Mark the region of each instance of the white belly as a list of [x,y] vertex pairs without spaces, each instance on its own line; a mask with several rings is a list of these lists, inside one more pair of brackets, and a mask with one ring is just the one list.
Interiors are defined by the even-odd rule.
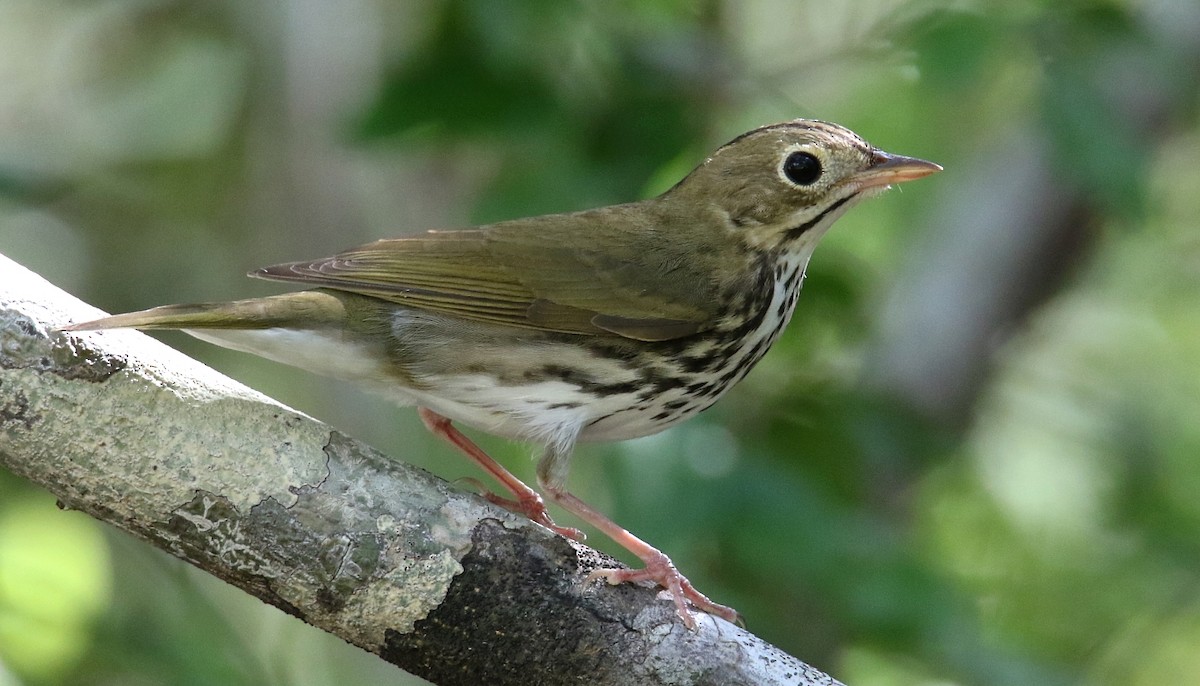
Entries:
[[363,344],[347,340],[339,335],[306,330],[273,328],[257,330],[184,330],[194,337],[230,349],[246,352],[323,375],[353,382],[402,406],[418,405],[426,407],[455,421],[501,437],[543,443],[572,442],[596,409],[576,386],[560,381],[542,381],[517,388],[498,388],[489,377],[477,374],[424,378],[424,384],[437,391],[425,391],[411,388],[402,384],[380,359],[379,352]]

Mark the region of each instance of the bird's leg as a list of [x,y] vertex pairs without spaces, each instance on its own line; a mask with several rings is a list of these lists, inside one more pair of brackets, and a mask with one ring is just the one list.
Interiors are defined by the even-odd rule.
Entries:
[[579,529],[557,526],[550,517],[542,498],[539,494],[512,474],[452,425],[452,420],[424,407],[418,409],[421,420],[432,433],[446,440],[493,476],[516,499],[509,499],[487,491],[482,495],[491,502],[521,515],[559,534],[577,541],[582,541],[585,537]]
[[695,608],[735,623],[740,621],[738,613],[731,608],[714,602],[696,590],[688,579],[681,574],[670,559],[663,553],[626,530],[601,513],[566,490],[565,482],[570,452],[550,447],[540,461],[537,469],[539,484],[550,499],[600,530],[611,539],[638,557],[646,565],[640,569],[613,568],[592,570],[588,579],[603,579],[614,585],[626,582],[651,581],[664,588],[672,598],[679,616],[690,629],[697,629],[696,621],[688,607],[689,602]]

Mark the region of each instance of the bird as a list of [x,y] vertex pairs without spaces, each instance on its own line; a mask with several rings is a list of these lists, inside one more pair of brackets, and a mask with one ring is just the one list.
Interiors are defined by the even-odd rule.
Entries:
[[118,328],[179,329],[206,341],[361,385],[405,406],[416,406],[422,422],[493,476],[508,494],[484,493],[489,500],[569,538],[583,540],[581,531],[554,523],[541,496],[480,449],[457,425],[541,447],[535,475],[542,494],[631,552],[643,567],[594,570],[589,578],[614,584],[648,582],[664,588],[685,626],[697,628],[694,610],[739,622],[738,612],[701,594],[663,553],[570,492],[566,479],[576,443],[632,439],[661,432],[707,409],[750,371],[780,336],[794,312],[807,265],[818,241],[849,208],[895,184],[922,178],[943,169],[933,162],[884,152],[843,126],[813,119],[796,119],[754,128],[724,144],[666,192],[643,201],[380,240],[324,258],[269,266],[250,272],[252,277],[298,284],[307,290],[231,302],[163,306],[65,326],[70,333]]

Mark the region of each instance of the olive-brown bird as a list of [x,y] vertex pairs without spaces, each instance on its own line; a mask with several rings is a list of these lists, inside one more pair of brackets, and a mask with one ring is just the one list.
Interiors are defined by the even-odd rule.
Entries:
[[706,409],[748,373],[774,343],[792,315],[808,260],[819,238],[852,205],[893,185],[940,171],[936,163],[884,153],[841,125],[798,119],[754,129],[721,147],[675,186],[656,198],[634,203],[377,241],[330,257],[263,268],[251,276],[306,284],[314,289],[229,303],[166,306],[65,327],[72,332],[113,328],[182,329],[202,339],[337,378],[358,382],[404,405],[417,405],[424,423],[492,474],[513,496],[488,498],[564,535],[581,539],[580,532],[553,524],[539,495],[493,460],[451,424],[456,421],[488,433],[545,446],[537,467],[538,482],[548,497],[608,535],[643,561],[642,569],[605,569],[592,573],[613,583],[651,580],[668,590],[683,621],[696,626],[688,605],[733,621],[737,613],[700,595],[665,555],[571,494],[565,485],[571,456],[576,442],[622,440],[657,433]]

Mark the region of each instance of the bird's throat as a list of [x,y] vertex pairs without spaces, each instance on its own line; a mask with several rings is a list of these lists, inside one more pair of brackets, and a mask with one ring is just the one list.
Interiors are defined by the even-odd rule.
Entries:
[[854,193],[837,200],[811,219],[785,232],[783,240],[784,245],[793,243],[810,232],[815,228],[822,225],[829,226],[840,215],[839,210],[846,208],[851,201],[859,195]]

